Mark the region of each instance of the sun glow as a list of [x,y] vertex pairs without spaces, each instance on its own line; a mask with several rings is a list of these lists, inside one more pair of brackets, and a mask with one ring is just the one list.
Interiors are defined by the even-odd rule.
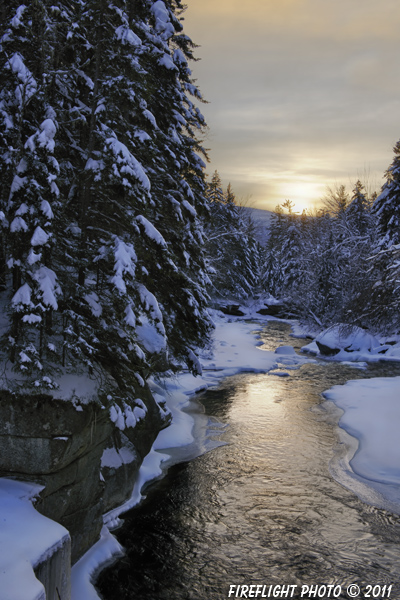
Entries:
[[277,192],[282,199],[278,204],[282,204],[285,200],[289,200],[294,204],[293,208],[293,212],[300,214],[304,211],[312,211],[319,202],[324,190],[324,185],[313,181],[300,181],[298,182],[282,182],[277,188]]

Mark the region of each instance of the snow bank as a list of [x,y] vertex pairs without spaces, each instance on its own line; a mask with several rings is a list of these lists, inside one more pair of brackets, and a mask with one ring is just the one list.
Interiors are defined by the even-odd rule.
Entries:
[[399,435],[400,409],[400,377],[380,378],[351,381],[342,386],[335,386],[323,395],[343,412],[338,425],[349,435],[340,435],[345,447],[345,454],[338,454],[332,464],[332,473],[342,483],[350,488],[364,500],[400,514],[400,439]]
[[356,351],[361,352],[371,352],[372,349],[379,346],[379,340],[361,328],[342,324],[343,325],[338,324],[328,328],[315,338],[315,342],[331,349],[344,350],[348,352],[352,352]]
[[363,362],[392,361],[400,361],[400,343],[381,343],[379,339],[359,327],[342,324],[337,324],[321,332],[310,344],[303,346],[302,352],[318,356],[325,359],[339,361],[345,363]]
[[45,600],[45,593],[43,585],[36,579],[33,569],[49,555],[64,544],[69,537],[68,531],[60,525],[38,513],[33,507],[32,500],[44,487],[35,484],[0,478],[0,513],[1,517],[0,538],[0,595],[2,600]]

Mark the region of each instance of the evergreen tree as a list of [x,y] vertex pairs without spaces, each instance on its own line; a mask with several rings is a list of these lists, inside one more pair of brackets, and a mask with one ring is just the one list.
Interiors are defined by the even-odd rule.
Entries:
[[210,264],[209,269],[215,293],[224,297],[232,296],[238,299],[247,298],[255,293],[259,281],[260,257],[260,250],[254,236],[254,226],[251,219],[237,203],[235,195],[230,184],[224,194],[220,177],[216,170],[208,186],[207,193],[210,208],[211,220],[206,230],[208,260]]
[[376,218],[376,230],[378,241],[378,247],[381,249],[389,248],[391,245],[400,243],[400,140],[395,146],[393,150],[395,155],[392,163],[385,174],[386,180],[381,192],[373,204],[372,213]]
[[[124,0],[111,4],[104,0],[74,1],[49,7],[42,0],[35,0],[28,8],[12,2],[6,9],[2,35],[0,75],[4,85],[0,94],[0,113],[4,126],[0,141],[2,154],[1,219],[4,232],[1,274],[4,282],[6,257],[13,271],[14,287],[11,295],[13,359],[19,356],[23,368],[36,361],[37,368],[52,366],[43,351],[50,347],[61,363],[110,373],[122,391],[136,385],[153,373],[167,369],[176,360],[184,360],[195,373],[199,368],[194,349],[205,342],[211,326],[206,309],[208,298],[204,290],[207,279],[202,244],[202,226],[198,217],[206,211],[203,150],[197,136],[205,126],[204,118],[190,98],[201,99],[188,66],[194,45],[183,33],[180,15],[184,6],[177,0],[168,3]],[[31,39],[37,44],[37,54],[32,54]]]
[[[7,226],[4,232],[3,255],[12,274],[10,311],[11,327],[8,337],[11,358],[18,369],[33,376],[42,375],[42,381],[52,383],[45,373],[46,355],[53,346],[51,340],[53,311],[58,308],[57,297],[60,292],[56,274],[52,268],[52,248],[54,244],[53,209],[58,200],[59,190],[57,183],[59,168],[54,152],[57,127],[56,114],[52,105],[48,79],[53,67],[55,31],[44,2],[36,0],[28,6],[11,3],[4,12],[5,19],[2,24],[0,77],[4,84],[0,93],[0,111],[3,122],[3,135],[1,139],[1,194],[2,210]],[[4,285],[7,279],[3,263],[2,268]]]
[[346,209],[348,226],[355,234],[364,235],[367,233],[370,226],[370,206],[365,191],[364,187],[360,180],[357,180],[350,203]]
[[399,263],[400,225],[400,141],[394,146],[394,158],[385,175],[387,179],[373,205],[372,214],[376,221],[375,243],[370,262],[373,284],[365,310],[369,318],[377,327],[384,328],[391,332],[400,326],[400,305],[398,297],[399,283],[398,285]]

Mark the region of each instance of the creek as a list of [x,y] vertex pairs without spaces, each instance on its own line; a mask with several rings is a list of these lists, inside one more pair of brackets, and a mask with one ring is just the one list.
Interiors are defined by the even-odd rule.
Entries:
[[[284,369],[287,375],[246,373],[228,378],[216,389],[210,389],[198,396],[206,414],[228,425],[220,436],[225,444],[190,461],[173,466],[162,479],[148,486],[146,499],[137,507],[123,515],[124,525],[114,533],[127,552],[125,556],[100,574],[96,585],[104,600],[220,600],[228,598],[230,585],[297,585],[293,598],[298,596],[302,585],[341,585],[340,598],[348,598],[346,588],[357,583],[366,597],[388,597],[387,586],[392,585],[390,597],[396,599],[400,592],[400,517],[365,503],[331,477],[329,466],[338,443],[335,420],[321,406],[321,393],[336,384],[342,384],[351,379],[400,375],[400,365],[384,363],[371,364],[364,370],[332,362],[310,360],[297,369]],[[266,349],[272,350],[281,345],[293,345],[297,351],[307,341],[290,337],[290,327],[283,322],[272,321],[261,335]]]

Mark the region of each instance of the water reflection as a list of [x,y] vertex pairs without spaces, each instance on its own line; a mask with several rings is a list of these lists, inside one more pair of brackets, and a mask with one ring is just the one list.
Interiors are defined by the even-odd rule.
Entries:
[[[372,368],[368,373],[337,364],[313,364],[306,364],[285,378],[256,374],[248,374],[230,378],[217,390],[210,390],[200,397],[208,414],[230,425],[222,435],[227,444],[188,463],[174,466],[141,506],[127,514],[125,524],[117,537],[127,550],[126,557],[101,575],[99,586],[106,600],[140,599],[215,600],[227,598],[230,584],[341,584],[395,584],[392,599],[400,592],[399,560],[400,520],[395,516],[367,505],[332,479],[328,466],[336,440],[333,426],[317,411],[321,391],[351,378],[371,376]],[[293,342],[281,323],[264,334],[264,341],[273,347]]]

